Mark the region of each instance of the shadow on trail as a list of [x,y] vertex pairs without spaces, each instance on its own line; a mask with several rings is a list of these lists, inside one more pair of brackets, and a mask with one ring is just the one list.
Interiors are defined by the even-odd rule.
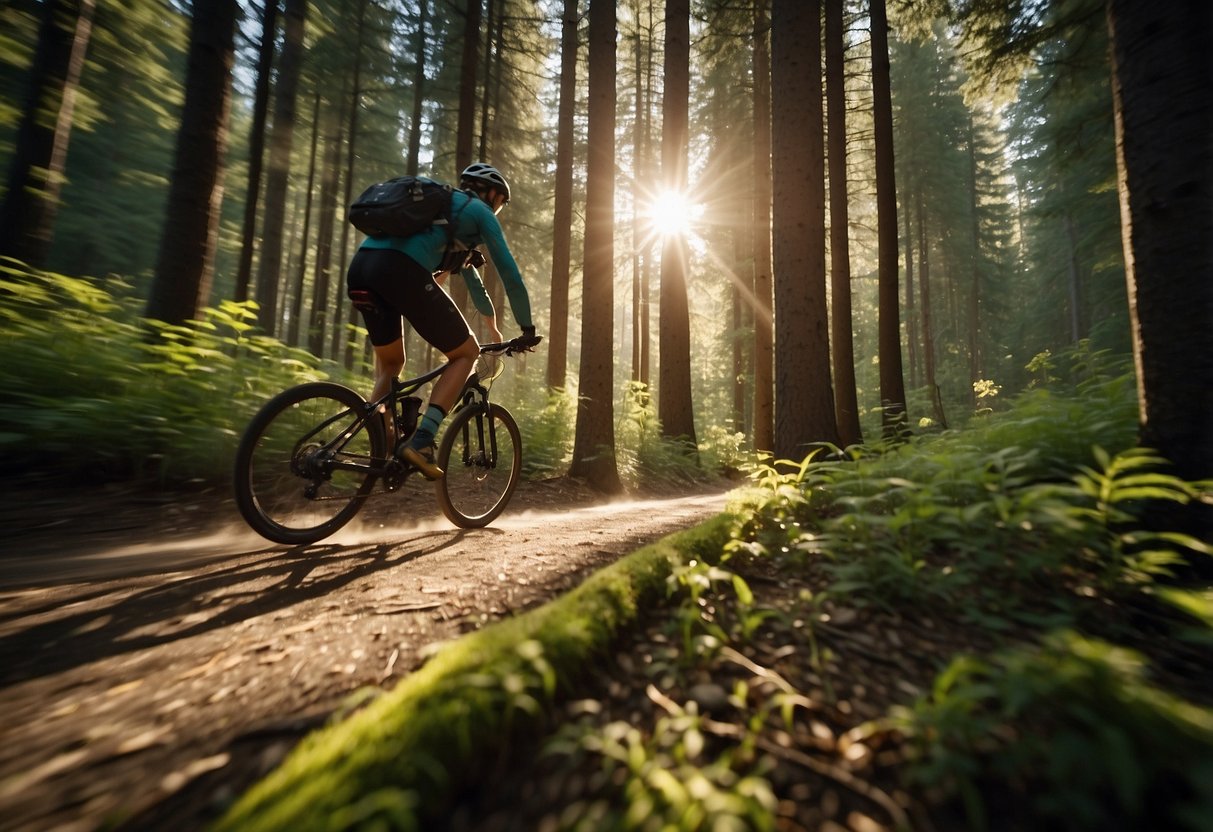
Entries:
[[456,530],[392,542],[351,546],[326,544],[273,551],[259,559],[169,579],[153,587],[135,590],[119,585],[102,592],[82,584],[79,596],[58,597],[54,603],[8,616],[2,621],[11,622],[54,614],[54,610],[82,604],[82,610],[23,628],[4,627],[9,631],[0,637],[0,689],[35,678],[53,675],[77,666],[189,638],[323,596],[364,577],[443,550],[459,543],[469,532]]

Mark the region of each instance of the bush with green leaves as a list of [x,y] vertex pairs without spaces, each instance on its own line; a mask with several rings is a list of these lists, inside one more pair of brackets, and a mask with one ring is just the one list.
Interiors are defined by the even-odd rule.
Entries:
[[0,264],[0,347],[5,355],[0,381],[7,393],[0,407],[0,437],[7,458],[19,471],[91,481],[132,477],[174,481],[226,479],[238,436],[259,405],[279,390],[302,381],[326,378],[339,371],[304,352],[253,332],[254,305],[226,302],[184,325],[174,326],[140,317],[142,303],[120,279],[72,277],[30,270],[10,260]]
[[[528,413],[527,418],[519,420],[523,450],[523,475],[529,478],[540,478],[557,476],[566,472],[572,455],[575,409],[575,399],[564,390],[537,389],[526,400],[523,409]],[[542,400],[536,400],[537,395],[543,395]]]
[[948,605],[991,626],[1010,615],[1058,624],[1067,615],[1066,593],[1135,592],[1166,575],[1185,559],[1213,554],[1208,544],[1180,534],[1145,530],[1149,509],[1164,502],[1182,503],[1209,498],[1209,484],[1183,482],[1165,471],[1165,460],[1133,446],[1132,386],[1121,379],[1101,379],[1069,394],[1037,390],[1019,397],[1009,411],[978,418],[968,430],[939,434],[894,447],[823,449],[796,466],[767,464],[753,472],[762,502],[738,548],[813,562],[829,580],[832,595],[851,595],[856,603]]
[[1213,823],[1213,711],[1191,705],[1149,683],[1143,658],[1133,652],[1061,631],[1046,638],[1040,648],[1014,650],[987,660],[959,657],[937,678],[932,693],[910,707],[896,709],[888,722],[908,738],[914,752],[906,774],[913,785],[938,789],[960,801],[968,829],[1002,828],[1208,830]]

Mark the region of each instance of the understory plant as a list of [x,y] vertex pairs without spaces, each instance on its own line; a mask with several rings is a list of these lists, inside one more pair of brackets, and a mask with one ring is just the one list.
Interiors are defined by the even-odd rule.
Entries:
[[912,706],[895,708],[886,724],[899,730],[911,745],[912,754],[905,773],[909,783],[954,796],[962,807],[967,829],[999,828],[1208,830],[1213,824],[1213,711],[1192,705],[1150,683],[1144,658],[1130,651],[1064,631],[1048,635],[1039,647],[1014,649],[989,659],[958,657],[936,680],[933,691]]
[[0,404],[0,438],[6,457],[21,470],[88,481],[135,478],[178,481],[227,479],[232,452],[244,425],[265,400],[286,386],[343,373],[340,369],[269,337],[254,334],[255,305],[229,302],[204,310],[201,319],[175,326],[141,318],[142,303],[119,278],[94,279],[34,271],[8,260],[0,266],[0,347],[5,353],[0,380],[8,394]]

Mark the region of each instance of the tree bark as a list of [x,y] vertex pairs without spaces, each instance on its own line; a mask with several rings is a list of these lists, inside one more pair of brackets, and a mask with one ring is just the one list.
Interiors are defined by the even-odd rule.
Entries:
[[754,169],[753,173],[754,205],[754,288],[756,299],[754,322],[754,374],[753,439],[755,450],[774,451],[774,362],[771,249],[771,204],[772,200],[770,55],[768,45],[770,35],[769,0],[756,0],[753,42],[754,108]]
[[[327,305],[332,279],[332,249],[335,220],[344,216],[344,204],[337,201],[344,136],[340,123],[340,116],[335,113],[327,120],[333,125],[332,133],[327,140],[319,198],[320,210],[316,248],[316,258],[313,297],[308,330],[308,350],[317,357],[322,357],[329,328],[335,319]],[[343,89],[342,101],[349,92]]]
[[477,71],[483,0],[467,0],[465,16],[465,22],[459,93],[459,106],[456,145],[456,175],[474,161],[472,157],[474,138],[474,121],[476,105]]
[[927,219],[923,193],[920,186],[916,194],[916,213],[918,225],[919,251],[919,268],[920,312],[922,336],[922,350],[925,382],[932,402],[936,420],[941,427],[947,429],[947,422],[936,377],[935,350],[935,340],[932,315],[930,255],[930,247],[927,229]]
[[[661,262],[659,344],[658,414],[664,436],[680,440],[693,449],[696,443],[691,387],[689,314],[686,277],[689,261],[686,239],[680,234],[669,234],[664,239]],[[666,0],[662,150],[662,185],[675,193],[685,194],[687,183],[689,96],[689,0]]]
[[902,370],[898,297],[898,250],[897,213],[887,18],[885,0],[871,0],[870,7],[876,187],[878,252],[878,353],[883,432],[887,438],[898,437],[905,430],[906,400]]
[[970,384],[969,389],[971,406],[976,407],[977,401],[975,384],[982,379],[982,361],[980,323],[982,251],[977,179],[978,175],[976,140],[976,131],[971,112],[968,117],[968,143],[970,178],[970,230],[973,250],[972,273],[967,301],[967,324]]
[[302,59],[307,0],[285,0],[285,38],[278,71],[265,200],[262,246],[257,278],[256,299],[259,305],[258,323],[265,332],[271,335],[277,333],[280,320],[275,313],[278,304],[284,247],[285,214],[296,111],[296,102]]
[[147,317],[177,324],[196,317],[210,293],[223,192],[223,178],[238,3],[234,0],[216,0],[195,5],[191,28],[185,96],[157,266],[147,306]]
[[560,88],[558,110],[553,231],[553,253],[551,279],[551,300],[546,382],[550,389],[563,390],[566,384],[572,220],[574,113],[576,102],[576,71],[578,48],[578,0],[564,0],[562,19]]
[[826,301],[825,238],[824,129],[822,110],[821,0],[775,0],[772,5],[771,51],[772,61],[772,99],[782,102],[773,119],[772,162],[779,175],[773,179],[773,253],[775,300],[775,457],[799,462],[814,442],[838,442],[833,403]]
[[[347,136],[344,190],[342,204],[347,206],[351,203],[355,169],[360,105],[362,94],[362,81],[363,51],[366,27],[366,12],[371,0],[359,0],[354,42],[355,59],[346,129]],[[354,339],[348,336],[348,330],[343,324],[342,309],[347,310],[343,321],[352,325],[358,313],[352,305],[346,303],[345,281],[338,279],[336,283],[336,290],[332,307],[332,320],[336,323],[332,328],[331,352],[334,360],[341,360],[346,368],[352,368]],[[349,260],[348,249],[352,233],[352,226],[346,221],[342,226],[342,231],[339,261],[344,266]]]
[[622,489],[616,463],[613,410],[614,400],[613,321],[615,136],[616,70],[616,8],[614,3],[595,0],[589,5],[589,90],[585,254],[579,393],[571,476],[583,478],[599,491],[615,494]]
[[429,4],[428,0],[419,0],[419,12],[417,38],[414,61],[412,116],[410,122],[409,141],[407,153],[406,174],[418,176],[422,110],[424,98],[425,80],[428,8]]
[[494,73],[494,34],[498,25],[497,0],[487,0],[487,20],[483,64],[482,94],[480,105],[480,132],[477,156],[478,160],[486,160],[490,158],[489,144],[490,94]]
[[291,313],[288,324],[288,334],[284,340],[288,343],[297,346],[301,346],[300,335],[301,331],[306,332],[301,323],[304,316],[304,299],[308,257],[308,252],[311,247],[310,231],[317,165],[320,131],[321,91],[315,90],[307,181],[304,193],[303,224],[293,285]]
[[[1207,49],[1213,41],[1213,14],[1202,0],[1184,0],[1163,4],[1108,0],[1107,16],[1112,56],[1118,183],[1134,357],[1137,371],[1141,442],[1169,459],[1178,474],[1190,480],[1213,479],[1213,296],[1213,112],[1213,65]],[[1189,512],[1195,531],[1213,540],[1213,507],[1196,505]]]
[[266,0],[263,20],[262,37],[259,49],[254,99],[253,120],[250,128],[249,167],[246,188],[246,198],[242,229],[242,246],[235,284],[234,298],[238,303],[248,300],[252,273],[252,264],[257,241],[256,236],[256,220],[260,194],[265,140],[265,132],[276,35],[279,0]]
[[840,443],[844,448],[862,442],[854,365],[852,321],[851,274],[849,252],[849,217],[847,184],[844,52],[843,0],[825,0],[825,44],[828,115],[831,281],[831,352],[833,359],[836,420]]
[[0,209],[0,254],[40,267],[44,264],[52,242],[69,142],[73,125],[75,99],[91,34],[95,7],[95,0],[49,0],[44,5],[30,76],[29,91],[17,131],[4,201]]

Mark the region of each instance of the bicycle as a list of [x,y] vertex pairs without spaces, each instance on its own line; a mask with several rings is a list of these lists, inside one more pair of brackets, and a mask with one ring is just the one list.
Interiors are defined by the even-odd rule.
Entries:
[[[422,375],[404,381],[394,380],[390,393],[372,403],[350,388],[330,381],[310,382],[285,390],[267,402],[251,420],[239,443],[234,466],[235,501],[243,518],[257,533],[276,543],[298,545],[314,543],[336,532],[355,517],[379,481],[387,492],[396,492],[416,469],[395,455],[395,448],[390,448],[382,408],[386,408],[397,428],[397,445],[407,439],[416,427],[422,399],[413,394],[440,375],[445,367],[437,367]],[[437,500],[445,516],[459,528],[482,528],[494,520],[507,507],[521,473],[521,436],[515,419],[503,406],[490,401],[489,389],[504,370],[504,357],[531,350],[518,339],[481,346],[481,355],[448,419],[434,459],[446,474],[435,481]]]

